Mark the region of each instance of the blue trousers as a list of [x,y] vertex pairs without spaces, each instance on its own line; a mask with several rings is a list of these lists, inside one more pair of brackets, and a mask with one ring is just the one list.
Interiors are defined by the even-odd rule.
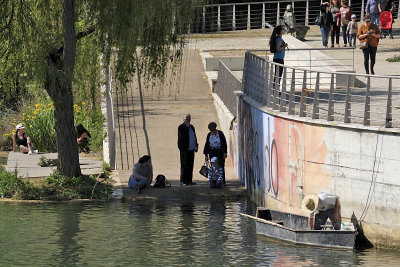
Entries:
[[347,32],[347,26],[349,25],[342,25],[341,28],[342,26],[342,31],[344,44],[346,44],[347,46],[348,40],[348,36],[346,30]]
[[137,180],[131,176],[129,179],[128,184],[128,186],[132,189],[134,189],[136,185],[139,185],[141,189],[145,188],[147,186],[147,182],[144,180]]
[[320,26],[320,30],[322,35],[322,43],[325,48],[328,44],[328,40],[330,31],[330,27],[323,25],[325,26]]

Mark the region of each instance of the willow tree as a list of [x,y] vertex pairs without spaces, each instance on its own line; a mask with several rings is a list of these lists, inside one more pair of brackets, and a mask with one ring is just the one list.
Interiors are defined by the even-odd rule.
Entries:
[[101,58],[107,66],[113,56],[116,76],[121,86],[127,84],[135,71],[135,52],[140,48],[140,69],[148,77],[159,78],[163,76],[168,62],[181,56],[181,52],[184,42],[184,35],[189,31],[188,26],[192,17],[192,12],[197,0],[71,0],[0,0],[0,62],[2,66],[0,75],[12,72],[15,68],[10,60],[15,59],[23,69],[23,73],[30,83],[42,85],[54,103],[54,113],[57,138],[59,163],[58,169],[67,176],[77,176],[81,174],[77,145],[74,128],[73,107],[73,81],[81,76],[74,69],[78,62],[81,70],[97,69],[85,54],[76,54],[85,51],[78,48],[85,40],[89,40],[94,52],[90,56]]

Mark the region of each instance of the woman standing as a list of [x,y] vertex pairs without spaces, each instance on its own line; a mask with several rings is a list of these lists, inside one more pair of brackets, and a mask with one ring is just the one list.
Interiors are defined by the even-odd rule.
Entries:
[[12,134],[14,135],[12,136],[13,142],[13,152],[15,152],[17,147],[19,148],[20,152],[26,154],[26,153],[31,154],[34,152],[38,152],[37,151],[33,151],[33,145],[29,136],[24,133],[24,127],[21,123],[16,126],[16,132]]
[[225,159],[227,156],[227,146],[226,139],[222,131],[215,129],[217,128],[217,124],[215,122],[211,122],[208,124],[208,128],[210,131],[207,136],[206,141],[203,152],[205,156],[205,161],[207,162],[214,157],[217,157],[218,159],[219,166],[222,167],[223,171],[223,184],[225,184],[225,171],[224,167],[225,163]]
[[[363,43],[367,42],[367,47],[363,49],[364,59],[364,65],[366,74],[375,74],[374,71],[375,59],[380,36],[380,31],[377,25],[371,23],[371,15],[364,15],[364,23],[360,26],[357,34],[357,38]],[[369,58],[371,62],[369,66]]]
[[336,39],[336,46],[339,47],[340,47],[339,43],[340,27],[340,20],[338,15],[340,8],[340,4],[339,0],[331,0],[330,5],[330,12],[331,12],[333,17],[333,21],[331,35],[331,47],[334,47],[334,42]]
[[321,6],[321,22],[320,29],[322,36],[322,41],[323,47],[327,48],[329,35],[333,22],[333,17],[331,12],[330,11],[330,7],[328,2],[324,2]]
[[[273,62],[278,63],[283,65],[284,63],[285,53],[285,49],[289,45],[283,41],[282,37],[285,31],[283,27],[279,25],[274,28],[274,29],[271,35],[269,43],[271,52],[273,52],[274,53]],[[278,84],[277,88],[278,86],[279,88],[280,81],[283,71],[283,67],[279,66],[275,66],[275,72],[274,85]],[[276,74],[279,73],[279,76]]]
[[[343,37],[344,45],[345,48],[347,45],[348,39],[347,32],[347,28],[350,21],[351,20],[352,12],[351,8],[348,5],[348,0],[343,0],[341,4],[342,6],[339,11],[338,16],[339,20],[340,19]],[[339,21],[338,19],[337,25],[339,28]]]

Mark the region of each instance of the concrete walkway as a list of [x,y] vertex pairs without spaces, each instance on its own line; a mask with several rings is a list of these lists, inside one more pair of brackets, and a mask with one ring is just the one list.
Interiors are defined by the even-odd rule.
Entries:
[[[29,155],[18,152],[10,152],[8,157],[6,170],[11,172],[17,170],[19,176],[23,178],[37,178],[44,177],[48,176],[53,173],[56,167],[42,167],[38,165],[40,159],[43,155],[47,159],[57,159],[57,153],[41,153]],[[96,175],[102,173],[102,162],[98,160],[91,159],[80,155],[80,165],[82,174],[87,175]]]
[[[164,174],[171,183],[173,187],[164,189],[154,188],[149,188],[142,191],[140,197],[175,199],[190,198],[207,198],[224,195],[228,197],[236,197],[242,195],[244,189],[232,170],[229,158],[226,164],[226,177],[227,185],[221,190],[210,189],[206,179],[198,173],[204,161],[203,149],[206,137],[209,131],[207,127],[209,122],[214,121],[218,123],[218,119],[212,96],[198,51],[193,49],[185,49],[183,63],[180,69],[181,73],[173,80],[169,79],[163,84],[157,84],[157,88],[148,88],[145,92],[145,98],[146,126],[148,134],[154,172],[154,178],[159,174]],[[117,153],[119,170],[114,178],[117,181],[115,195],[117,197],[122,195],[126,198],[136,198],[137,194],[127,187],[128,179],[132,172],[133,165],[139,158],[147,153],[144,133],[142,127],[142,119],[140,111],[140,102],[138,101],[137,88],[133,82],[126,97],[119,99],[119,108],[115,108],[116,116],[116,127],[122,129],[116,131],[118,148]],[[195,127],[199,145],[199,151],[195,156],[193,181],[198,185],[190,186],[180,186],[179,182],[180,174],[180,164],[179,151],[177,147],[177,128],[183,121],[183,116],[188,113],[192,115],[192,123]],[[131,146],[133,146],[133,156],[132,151]]]

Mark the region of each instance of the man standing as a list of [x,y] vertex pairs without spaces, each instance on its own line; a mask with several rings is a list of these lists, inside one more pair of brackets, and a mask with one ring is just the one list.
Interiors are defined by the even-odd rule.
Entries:
[[178,128],[178,147],[180,151],[180,161],[181,165],[180,182],[181,185],[194,185],[197,183],[192,182],[193,172],[194,157],[194,153],[198,151],[198,146],[197,139],[194,126],[190,124],[191,120],[191,115],[187,113],[184,117],[183,122]]
[[323,228],[320,226],[325,224],[328,218],[329,218],[333,225],[335,230],[341,230],[341,221],[340,204],[339,197],[333,194],[321,192],[316,195],[310,195],[305,197],[302,202],[302,209],[312,213],[310,213],[308,221],[308,226],[309,230],[320,230]]

